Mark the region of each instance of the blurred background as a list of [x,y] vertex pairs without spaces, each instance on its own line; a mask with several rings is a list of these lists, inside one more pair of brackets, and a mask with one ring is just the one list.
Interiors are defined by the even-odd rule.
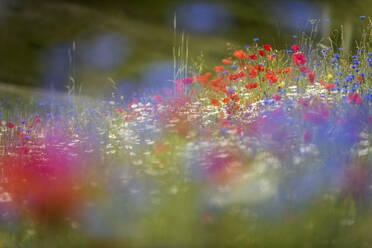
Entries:
[[243,46],[253,43],[253,39],[259,38],[258,42],[271,44],[276,48],[283,48],[295,42],[300,32],[311,32],[312,25],[316,22],[318,27],[316,34],[320,37],[328,37],[334,28],[343,25],[347,45],[352,47],[352,39],[358,35],[354,30],[355,22],[360,21],[359,16],[372,14],[372,0],[327,0],[323,1],[299,0],[262,0],[258,1],[244,0],[208,1],[164,0],[26,0],[0,0],[0,89],[35,88],[51,89],[63,91],[73,78],[82,94],[91,95],[110,94],[115,88],[124,95],[143,90],[172,84],[169,80],[173,78],[173,59],[172,50],[180,41],[174,39],[173,18],[177,15],[177,31],[187,33],[190,63],[197,63],[202,53],[206,65],[218,64],[220,59],[227,56],[227,43]]

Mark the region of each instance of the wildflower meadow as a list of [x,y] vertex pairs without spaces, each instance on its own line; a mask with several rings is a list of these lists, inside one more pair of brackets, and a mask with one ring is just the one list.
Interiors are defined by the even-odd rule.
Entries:
[[257,38],[245,45],[237,46],[229,45],[225,56],[215,66],[204,66],[200,63],[189,64],[186,56],[175,56],[174,78],[169,81],[166,87],[125,97],[114,91],[111,98],[95,99],[78,95],[73,92],[53,98],[46,96],[0,96],[0,247],[91,247],[104,248],[127,247],[351,247],[372,247],[372,136],[372,20],[363,16],[360,20],[361,38],[355,42],[355,49],[346,50],[338,38],[320,39],[303,32],[288,42],[286,49],[280,49]]

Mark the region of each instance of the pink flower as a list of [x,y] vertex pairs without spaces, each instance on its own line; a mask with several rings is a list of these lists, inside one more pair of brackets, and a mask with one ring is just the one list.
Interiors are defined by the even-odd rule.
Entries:
[[369,124],[372,125],[372,116],[369,116],[368,121],[369,119]]
[[153,98],[153,100],[159,103],[162,102],[162,97],[159,95],[155,95]]
[[281,98],[280,94],[277,93],[273,95],[273,99],[276,101],[280,101],[281,99]]
[[349,103],[353,103],[357,105],[361,104],[363,102],[363,98],[360,97],[358,93],[354,93],[356,94],[349,94],[347,100]]
[[309,131],[304,132],[303,138],[304,142],[308,143],[311,142],[312,138],[312,132],[308,130]]
[[195,80],[191,77],[187,77],[189,78],[185,78],[182,80],[183,84],[192,84],[194,81]]

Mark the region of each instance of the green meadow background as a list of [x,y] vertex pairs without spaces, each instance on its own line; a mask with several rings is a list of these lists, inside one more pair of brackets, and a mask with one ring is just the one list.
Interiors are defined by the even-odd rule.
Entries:
[[[229,25],[218,23],[222,28],[215,27],[210,30],[194,30],[178,24],[178,32],[185,31],[188,41],[189,63],[198,63],[202,54],[206,66],[215,65],[225,56],[228,43],[238,46],[244,46],[253,42],[253,38],[258,37],[262,43],[271,43],[276,49],[284,48],[295,41],[292,36],[303,31],[309,32],[308,25],[303,19],[318,19],[316,35],[320,38],[332,35],[333,29],[342,25],[344,29],[347,45],[351,50],[353,46],[352,39],[359,35],[355,27],[360,15],[372,14],[372,0],[302,1],[275,1],[271,0],[251,1],[245,0],[211,1],[149,0],[134,1],[124,0],[0,0],[0,80],[3,89],[24,88],[51,88],[63,91],[73,77],[83,94],[105,94],[111,92],[113,88],[120,86],[127,92],[153,85],[159,82],[149,80],[152,74],[162,73],[162,65],[170,66],[173,58],[172,50],[175,45],[181,43],[180,39],[174,40],[173,15],[184,16],[189,14],[179,7],[183,5],[202,4],[222,8],[228,15]],[[92,55],[88,52],[95,49],[96,40],[103,36],[110,40],[99,52]],[[113,56],[119,48],[121,53],[116,54],[121,57],[107,65],[96,65],[109,56]],[[199,19],[197,14],[192,19]],[[166,73],[159,80],[166,78]]]

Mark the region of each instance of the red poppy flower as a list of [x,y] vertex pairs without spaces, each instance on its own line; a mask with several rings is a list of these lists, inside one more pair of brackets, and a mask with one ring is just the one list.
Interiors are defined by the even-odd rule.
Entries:
[[238,50],[234,52],[233,55],[238,58],[241,59],[246,59],[247,57],[246,53],[242,50]]
[[249,72],[249,77],[254,78],[256,77],[258,73],[257,70],[253,69],[250,69]]
[[300,53],[295,53],[292,58],[294,62],[297,66],[302,65],[304,65],[306,62],[306,58],[304,54]]
[[293,47],[291,47],[296,54],[300,49],[301,47],[299,45],[295,44],[293,45],[291,46]]
[[249,83],[251,84],[247,84],[245,87],[249,90],[250,89],[257,88],[258,87],[258,83]]
[[311,72],[311,69],[307,67],[303,66],[304,67],[300,67],[300,71],[304,73],[308,73]]
[[315,79],[315,73],[311,72],[309,72],[308,77],[310,83],[314,83]]
[[194,81],[195,80],[191,77],[187,77],[189,78],[185,78],[182,80],[183,84],[192,84]]
[[222,63],[227,64],[231,64],[232,63],[231,59],[233,58],[231,57],[230,57],[226,59],[222,59]]
[[259,50],[259,53],[261,56],[265,56],[265,51],[263,50]]
[[255,65],[255,68],[259,70],[257,71],[263,72],[265,70],[264,66],[260,65]]
[[363,98],[360,97],[358,93],[354,93],[356,94],[349,94],[348,97],[347,101],[358,105],[362,103],[363,99]]
[[35,122],[38,123],[42,122],[41,121],[41,118],[37,117],[36,119],[35,117]]
[[235,102],[238,102],[240,99],[238,95],[236,94],[232,94],[230,98]]
[[229,77],[230,80],[233,81],[239,78],[239,75],[237,74],[231,74]]
[[153,100],[159,103],[162,102],[162,97],[159,95],[155,95],[153,98]]
[[257,59],[258,56],[254,54],[249,56],[251,60]]
[[126,112],[122,109],[123,108],[118,107],[117,109],[117,113],[118,112],[122,114]]
[[7,125],[8,128],[12,129],[16,126],[11,122],[8,122]]
[[327,84],[325,85],[328,90],[330,90],[334,88],[335,88],[335,84],[331,83],[332,84]]
[[208,79],[210,78],[212,74],[209,72],[205,73],[204,75],[196,76],[197,81],[201,83],[207,84],[208,83]]
[[210,99],[212,104],[215,106],[219,106],[219,101],[217,99],[213,98]]
[[358,80],[361,84],[363,82],[363,78],[364,78],[361,74],[358,78]]
[[320,124],[326,120],[329,115],[329,111],[327,109],[323,108],[321,109],[314,109],[307,112],[305,112],[303,116],[305,120],[310,122],[314,124]]
[[264,46],[265,51],[266,50],[270,50],[271,51],[272,50],[272,46],[267,44],[265,45]]
[[224,66],[215,66],[215,70],[217,73],[220,72],[224,71]]
[[170,89],[165,89],[164,92],[165,95],[171,95],[172,94],[172,90]]
[[278,81],[278,77],[273,73],[268,73],[267,72],[266,77],[270,82],[275,83]]

